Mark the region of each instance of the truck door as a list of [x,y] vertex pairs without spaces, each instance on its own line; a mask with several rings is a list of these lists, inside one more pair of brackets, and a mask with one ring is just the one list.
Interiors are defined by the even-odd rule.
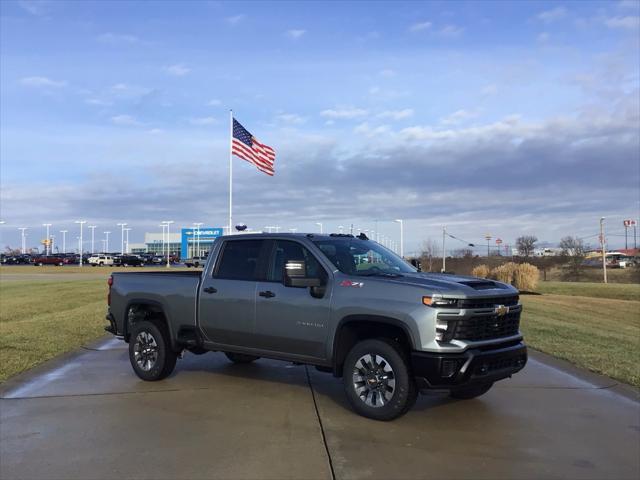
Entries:
[[199,319],[201,330],[208,340],[215,343],[248,347],[255,347],[255,312],[257,279],[264,278],[263,272],[266,256],[262,253],[268,242],[261,239],[234,239],[225,241],[212,271],[207,273],[202,282],[199,300]]
[[[325,355],[325,342],[327,337],[330,308],[330,291],[329,276],[323,266],[305,246],[297,241],[285,240],[274,240],[272,244],[266,271],[267,280],[257,282],[256,325],[256,339],[260,349],[323,359]],[[300,260],[305,259],[309,274],[323,279],[323,288],[303,288],[285,287],[282,281],[283,269],[287,260]]]

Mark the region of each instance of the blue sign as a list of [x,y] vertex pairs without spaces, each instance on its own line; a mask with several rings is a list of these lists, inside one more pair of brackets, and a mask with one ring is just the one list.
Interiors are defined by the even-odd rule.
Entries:
[[186,259],[193,254],[198,243],[200,244],[200,250],[207,250],[212,242],[218,237],[223,235],[223,228],[213,227],[201,227],[200,229],[192,228],[183,228],[181,231],[181,258]]

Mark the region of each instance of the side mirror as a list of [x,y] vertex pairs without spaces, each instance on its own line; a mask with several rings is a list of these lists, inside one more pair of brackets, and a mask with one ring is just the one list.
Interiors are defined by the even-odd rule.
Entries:
[[419,260],[414,258],[409,262],[419,271],[417,272],[421,272],[421,264]]
[[306,261],[302,260],[288,260],[284,267],[283,277],[284,285],[288,287],[317,287],[321,286],[321,280],[318,278],[307,277]]

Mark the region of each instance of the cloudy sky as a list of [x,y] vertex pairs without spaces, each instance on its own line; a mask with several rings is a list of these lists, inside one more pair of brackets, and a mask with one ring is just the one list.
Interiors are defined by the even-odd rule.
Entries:
[[316,221],[332,232],[340,225],[374,229],[398,240],[397,217],[405,220],[406,251],[415,251],[428,238],[439,239],[442,225],[466,241],[481,242],[486,232],[509,243],[523,233],[554,243],[567,234],[589,237],[597,232],[599,217],[606,216],[612,233],[611,242],[620,244],[623,218],[637,218],[640,204],[640,3],[636,0],[616,2],[463,2],[363,3],[121,2],[3,1],[0,5],[0,132],[2,244],[19,244],[18,227],[29,226],[29,245],[44,237],[42,223],[53,223],[53,231],[77,228],[72,221],[81,218],[113,232],[123,220],[132,226],[131,241],[141,241],[144,231],[157,231],[160,220],[173,219],[179,227],[196,221],[219,227],[226,224],[228,187],[229,109],[259,140],[277,149],[276,176],[268,177],[240,159],[234,160],[234,220],[258,229],[268,225],[317,232]]

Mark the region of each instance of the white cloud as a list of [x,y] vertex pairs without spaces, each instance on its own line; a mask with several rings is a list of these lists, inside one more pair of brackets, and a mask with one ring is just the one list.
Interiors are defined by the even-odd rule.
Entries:
[[51,1],[47,0],[21,0],[17,3],[21,8],[32,15],[41,16],[46,14],[50,5],[51,5]]
[[239,15],[232,16],[225,18],[225,20],[229,25],[234,26],[242,21],[247,17],[243,14],[237,14]]
[[223,103],[218,99],[212,99],[206,103],[206,106],[219,106]]
[[158,128],[154,128],[154,129],[147,130],[147,134],[148,133],[152,135],[157,135],[165,132],[164,131],[164,130]]
[[542,43],[546,43],[548,42],[550,38],[550,34],[547,32],[542,32],[538,34],[536,38],[537,42]]
[[610,28],[615,28],[626,29],[631,30],[640,28],[640,17],[636,16],[619,16],[605,19],[605,25]]
[[287,36],[295,40],[296,40],[303,36],[306,32],[306,30],[302,29],[291,29],[286,32]]
[[432,25],[432,23],[428,21],[424,21],[422,22],[414,23],[409,27],[409,31],[413,32],[417,32],[422,31],[429,29]]
[[371,126],[368,122],[363,122],[365,123],[360,124],[354,128],[354,133],[360,134],[371,138],[388,133],[389,133],[390,129],[387,125],[382,125],[375,127]]
[[60,88],[66,86],[67,82],[63,81],[59,81],[53,80],[47,77],[40,76],[24,77],[20,81],[21,84],[26,86],[40,88]]
[[395,120],[399,120],[408,118],[414,115],[414,111],[408,108],[407,109],[386,111],[380,113],[375,116],[378,118],[389,118]]
[[217,120],[213,117],[208,116],[210,117],[205,117],[193,118],[189,119],[189,123],[193,125],[198,126],[212,125],[217,123]]
[[568,13],[565,7],[560,6],[552,9],[540,12],[537,16],[539,20],[545,23],[551,23],[559,20],[565,17]]
[[166,74],[167,73],[173,76],[184,76],[188,74],[191,70],[191,69],[187,67],[182,64],[176,64],[165,67]]
[[380,76],[389,78],[394,77],[396,76],[396,72],[392,69],[384,69],[377,73],[380,75]]
[[135,98],[142,97],[151,93],[153,90],[149,88],[121,83],[117,83],[110,87],[110,93],[115,96],[121,98]]
[[133,116],[125,114],[115,116],[111,117],[111,121],[116,125],[123,126],[139,126],[142,124],[133,117]]
[[455,25],[449,24],[451,25],[446,25],[441,29],[438,32],[439,35],[444,37],[453,38],[459,37],[464,31],[464,28]]
[[90,98],[85,100],[85,103],[89,105],[96,106],[111,106],[112,102],[103,99],[95,98]]
[[139,42],[139,38],[133,35],[127,34],[120,34],[108,32],[100,35],[97,38],[100,42],[112,45],[129,45],[134,44]]
[[299,125],[305,123],[307,119],[299,115],[291,113],[283,113],[276,115],[276,120],[283,123],[290,125]]
[[462,109],[460,109],[447,116],[440,119],[440,122],[445,125],[456,125],[464,122],[470,119],[478,117],[478,112],[469,111]]
[[328,109],[321,111],[320,115],[324,117],[336,119],[350,119],[359,117],[367,115],[368,111],[363,109],[351,107],[346,108],[332,109]]
[[489,84],[484,86],[481,90],[481,94],[487,96],[495,95],[498,91],[498,88],[496,84]]

